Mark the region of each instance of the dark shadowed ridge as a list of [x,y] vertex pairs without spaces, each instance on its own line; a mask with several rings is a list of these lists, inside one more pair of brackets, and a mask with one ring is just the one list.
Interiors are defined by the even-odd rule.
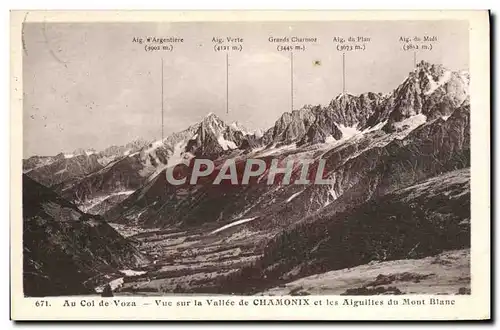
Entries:
[[40,296],[67,295],[92,293],[95,286],[107,280],[107,275],[115,273],[121,269],[126,269],[139,266],[147,262],[147,258],[140,253],[133,245],[119,234],[99,216],[94,216],[83,213],[71,203],[65,200],[48,188],[23,175],[23,260],[24,294],[28,296]]

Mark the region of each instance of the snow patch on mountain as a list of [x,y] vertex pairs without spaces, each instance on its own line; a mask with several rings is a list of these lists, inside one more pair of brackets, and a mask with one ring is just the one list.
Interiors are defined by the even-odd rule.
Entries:
[[465,71],[459,71],[459,77],[461,81],[464,86],[468,86],[470,81],[470,76],[469,72]]
[[334,143],[338,141],[330,134],[331,135],[328,135],[325,139],[325,143]]
[[[110,286],[112,291],[114,291],[122,286],[123,286],[124,280],[124,278],[123,277],[112,280],[108,283]],[[96,293],[102,293],[106,285],[103,285],[96,287],[95,290]]]
[[355,95],[345,92],[341,92],[343,93],[338,94],[335,99],[336,100],[338,100],[342,98],[350,96],[352,97]]
[[225,151],[229,149],[237,149],[237,147],[235,143],[233,141],[227,140],[221,135],[218,138],[218,142],[219,144]]
[[132,190],[129,190],[127,191],[123,191],[97,197],[93,199],[88,200],[82,204],[78,205],[79,209],[83,211],[84,212],[88,212],[86,211],[90,210],[97,205],[103,202],[109,198],[116,196],[125,195],[130,195],[136,191]]
[[293,150],[297,149],[296,143],[291,143],[293,144],[285,145],[281,146],[276,148],[274,144],[272,147],[264,149],[265,151],[261,153],[258,153],[259,158],[260,157],[267,156],[282,152]]
[[380,123],[373,127],[361,131],[356,127],[347,127],[341,124],[336,124],[343,136],[337,141],[330,133],[325,139],[325,144],[328,145],[337,146],[355,137],[360,137],[364,134],[373,131],[381,129],[386,122],[384,123]]
[[128,269],[124,269],[126,270],[120,270],[120,272],[127,276],[136,276],[146,274],[146,271],[136,271]]
[[304,190],[301,191],[296,193],[289,197],[286,201],[286,203],[287,203],[291,202],[294,198],[301,194]]
[[257,138],[261,138],[264,134],[264,131],[263,130],[259,128],[259,129],[254,130],[253,133]]
[[113,163],[113,161],[117,158],[114,156],[105,156],[97,159],[97,161],[100,165],[105,166],[109,165],[109,164]]
[[174,150],[172,156],[168,159],[167,166],[168,167],[174,166],[182,162],[183,158],[183,153],[187,144],[187,140],[185,141],[181,141],[177,143],[174,147]]
[[236,121],[230,124],[230,126],[234,129],[239,131],[243,133],[243,135],[247,135],[249,134],[247,129],[238,122]]
[[330,188],[329,192],[330,196],[334,199],[332,200],[336,200],[338,197],[333,185]]
[[154,141],[149,148],[145,149],[145,153],[149,153],[164,145],[164,144],[163,140],[156,140],[158,141]]
[[429,95],[433,93],[440,87],[446,84],[450,80],[451,76],[451,72],[449,71],[445,71],[443,75],[440,77],[438,81],[435,81],[430,74],[427,73],[427,77],[429,81],[429,89],[423,93],[425,94],[423,95]]
[[338,195],[335,190],[333,184],[328,191],[327,199],[323,205],[323,207],[325,207],[332,203],[334,201],[338,198]]
[[67,169],[65,168],[62,169],[54,173],[54,175],[58,175],[63,173],[67,171]]
[[232,222],[211,232],[210,234],[214,234],[226,229],[230,228],[234,226],[242,224],[253,220],[259,217],[250,217],[252,218],[243,219]]
[[388,122],[388,120],[386,120],[384,121],[379,123],[372,127],[366,129],[361,132],[363,133],[367,133],[379,130],[383,128]]
[[131,154],[128,155],[128,157],[132,157],[136,156],[140,154],[140,151],[136,151],[138,152],[135,152]]
[[[143,213],[144,214],[147,210],[147,208],[144,208],[144,209],[135,215],[131,220],[135,221],[136,222],[139,220]],[[158,202],[155,202],[151,205],[154,205]]]
[[424,114],[418,114],[405,119],[399,122],[394,122],[394,127],[397,129],[403,129],[405,130],[410,129],[412,130],[416,128],[426,122],[427,118]]
[[357,127],[347,127],[341,124],[336,124],[339,129],[342,133],[342,138],[348,138],[356,135],[362,132],[358,130]]

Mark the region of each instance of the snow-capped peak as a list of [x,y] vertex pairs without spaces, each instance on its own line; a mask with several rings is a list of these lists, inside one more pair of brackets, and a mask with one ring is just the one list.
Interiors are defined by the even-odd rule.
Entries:
[[229,149],[237,149],[237,148],[236,144],[232,141],[228,140],[225,139],[223,135],[220,135],[217,140],[219,144],[225,151]]
[[69,157],[65,157],[67,158],[71,158],[71,157],[83,155],[88,156],[98,153],[93,149],[87,149],[79,148],[70,153],[65,154]]
[[206,116],[203,120],[200,125],[203,130],[212,132],[215,136],[218,136],[227,126],[223,121],[214,114],[210,112],[210,114]]
[[259,128],[255,130],[254,129],[253,133],[257,138],[261,138],[264,134],[264,131],[261,129]]
[[423,93],[426,95],[430,95],[440,87],[444,85],[449,81],[451,76],[451,72],[449,71],[445,71],[443,75],[438,78],[437,81],[433,79],[433,77],[428,74],[427,73],[427,77],[429,81],[429,88]]
[[347,95],[347,94],[343,92],[339,94],[338,94],[335,99],[336,100],[338,100],[342,98]]
[[236,121],[230,124],[231,129],[232,128],[243,133],[245,135],[249,134],[247,129],[243,126],[237,121]]

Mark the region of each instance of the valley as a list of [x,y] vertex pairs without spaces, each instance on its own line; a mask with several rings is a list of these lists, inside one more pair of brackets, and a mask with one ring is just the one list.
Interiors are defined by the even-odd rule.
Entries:
[[[141,275],[125,277],[123,285],[117,290],[119,294],[146,294],[159,295],[173,293],[227,293],[220,290],[220,281],[242,268],[247,267],[254,263],[263,253],[262,248],[257,242],[263,242],[269,238],[265,233],[250,232],[249,230],[235,230],[231,233],[212,234],[214,226],[208,226],[187,232],[173,229],[134,234],[128,238],[139,243],[139,250],[154,260],[152,264],[138,269],[147,273]],[[121,226],[114,226],[118,231]]]

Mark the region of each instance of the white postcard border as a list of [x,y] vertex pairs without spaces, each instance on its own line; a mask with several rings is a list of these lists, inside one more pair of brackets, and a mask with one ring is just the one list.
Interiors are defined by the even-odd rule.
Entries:
[[[490,317],[490,271],[491,267],[490,222],[490,110],[489,21],[488,11],[281,11],[197,11],[185,12],[163,11],[11,11],[11,18],[11,167],[11,203],[10,207],[11,247],[11,318],[15,320],[424,320],[441,320],[486,319]],[[401,296],[306,296],[311,302],[322,301],[322,305],[302,306],[254,306],[253,301],[264,297],[248,296],[183,296],[102,298],[90,297],[24,298],[22,290],[22,174],[22,103],[23,99],[22,76],[22,22],[80,22],[227,21],[319,21],[324,20],[468,20],[470,29],[471,163],[471,296],[431,296],[423,295]],[[388,305],[389,300],[415,299],[454,299],[454,306],[436,306],[427,304],[422,306]],[[375,305],[355,307],[326,305],[326,300],[352,299],[358,300],[371,299],[384,301],[384,306]],[[99,307],[99,303],[108,302],[112,305],[114,299],[136,303],[137,307]],[[65,299],[81,304],[81,300],[92,301],[98,307],[63,307]],[[206,303],[206,299],[234,301],[235,306],[209,307]],[[172,302],[172,307],[155,306],[155,299]],[[175,306],[180,301],[192,301],[191,307]],[[193,306],[194,300],[205,301],[204,306]],[[51,307],[43,306],[46,300]],[[302,298],[282,296],[281,298]]]

